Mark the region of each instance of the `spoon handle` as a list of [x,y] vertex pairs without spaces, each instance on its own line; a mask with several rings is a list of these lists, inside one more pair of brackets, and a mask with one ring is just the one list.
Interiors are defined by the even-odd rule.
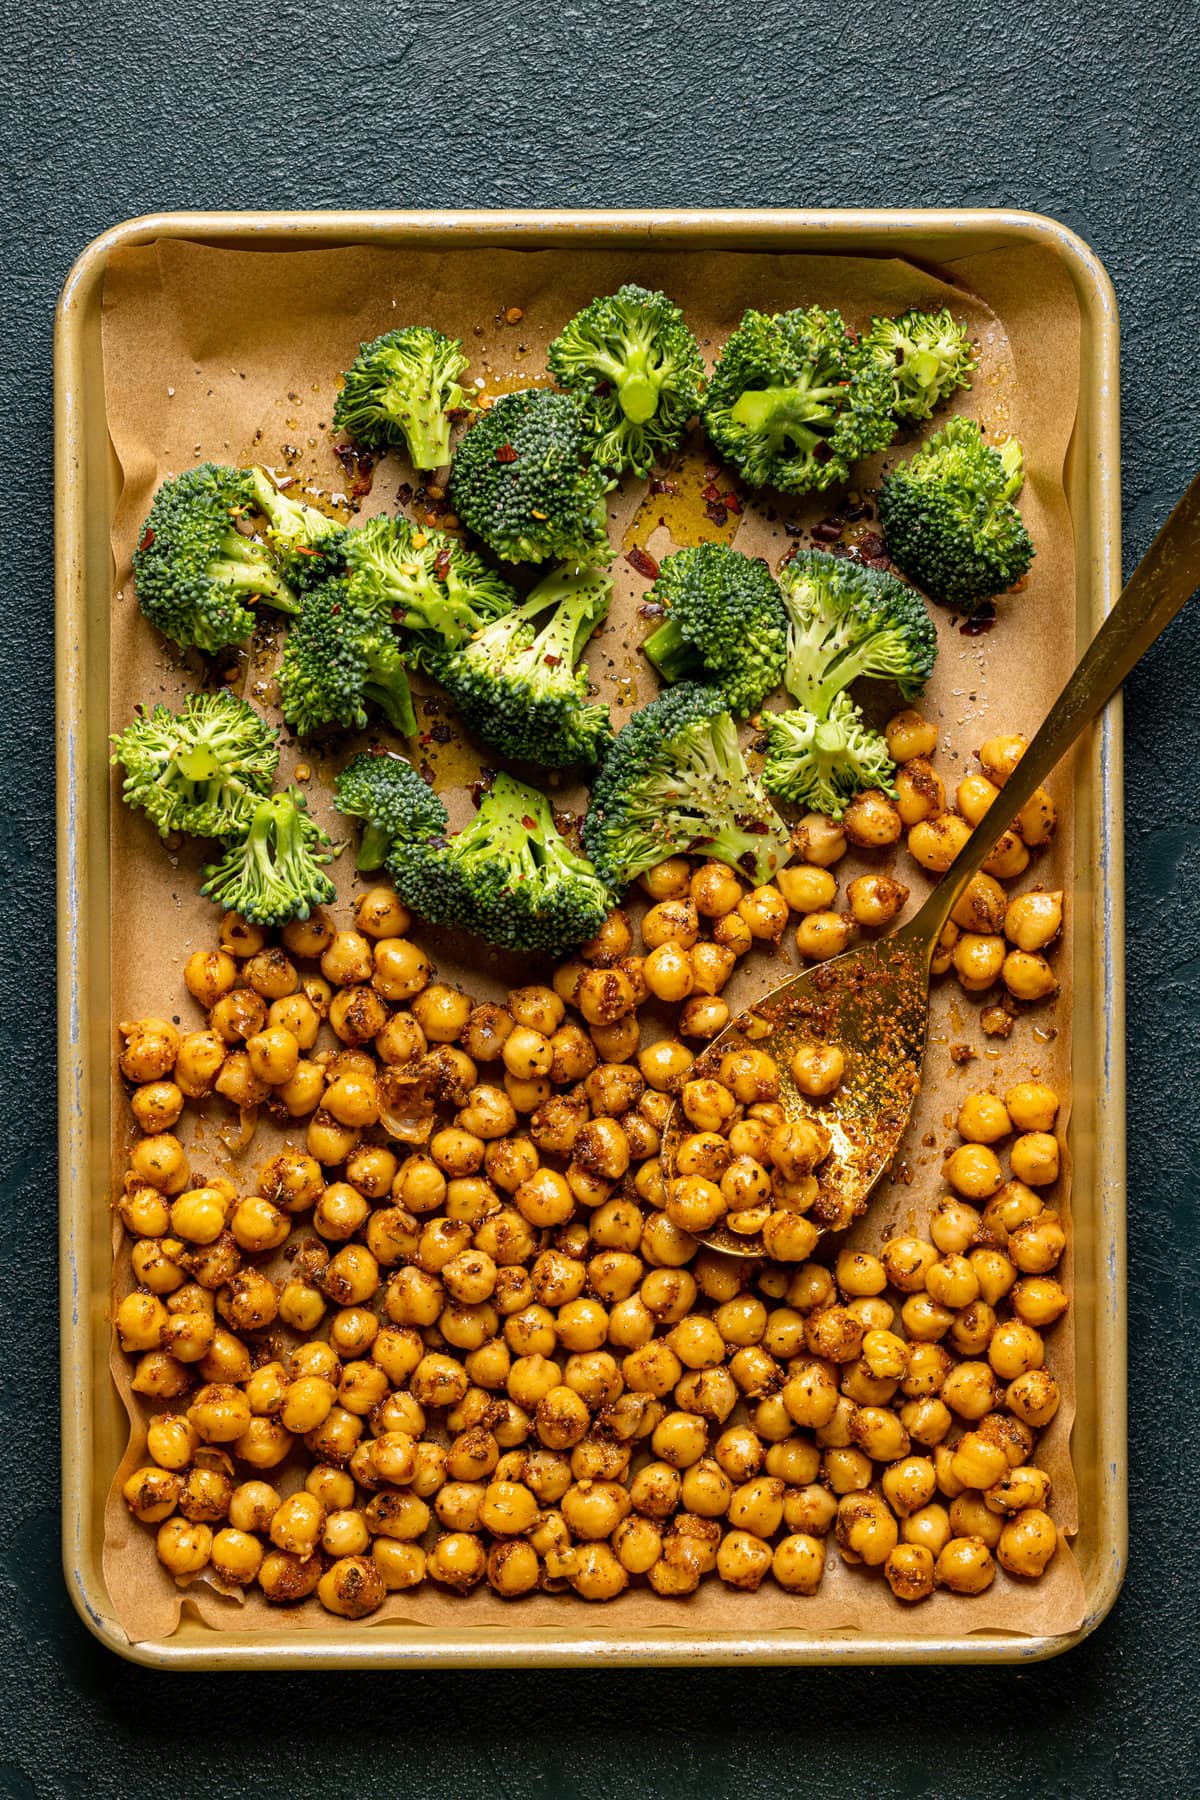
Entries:
[[1123,683],[1128,674],[1200,584],[1200,477],[1197,473],[1128,580],[1110,614],[1083,655],[1026,752],[959,853],[903,933],[912,943],[925,942],[930,954],[965,886],[992,852],[993,847],[1072,744]]

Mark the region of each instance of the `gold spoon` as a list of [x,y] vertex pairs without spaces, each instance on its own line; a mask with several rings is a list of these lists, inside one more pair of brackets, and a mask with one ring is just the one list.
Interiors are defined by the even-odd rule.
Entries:
[[[937,941],[963,890],[1030,798],[1200,584],[1200,478],[1197,474],[1144,556],[1024,755],[961,850],[912,920],[886,938],[866,944],[790,978],[733,1021],[698,1058],[689,1075],[714,1074],[723,1053],[751,1041],[775,1058],[782,1076],[781,1101],[789,1117],[813,1117],[825,1125],[833,1144],[818,1171],[819,1193],[808,1215],[821,1232],[842,1229],[865,1210],[869,1195],[896,1153],[919,1089],[928,1029],[930,968]],[[797,1091],[788,1073],[796,1046],[814,1042],[838,1045],[846,1059],[843,1079],[832,1095],[815,1107]],[[738,1235],[722,1222],[701,1239],[714,1249],[746,1257],[764,1255],[761,1236]],[[664,1131],[663,1164],[669,1179],[687,1124],[677,1103]]]

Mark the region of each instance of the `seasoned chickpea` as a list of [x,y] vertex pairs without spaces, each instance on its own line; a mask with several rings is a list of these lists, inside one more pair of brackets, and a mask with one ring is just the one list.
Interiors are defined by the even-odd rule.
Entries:
[[851,926],[844,916],[831,911],[815,911],[805,916],[796,930],[795,941],[801,955],[811,960],[820,961],[828,960],[841,954],[849,945]]
[[942,929],[935,947],[930,966],[932,975],[940,976],[948,972],[952,965],[953,952],[961,934],[957,925],[950,920]]
[[894,1596],[905,1603],[916,1603],[931,1596],[934,1590],[935,1561],[932,1549],[922,1544],[903,1542],[891,1550],[884,1564],[885,1577]]
[[407,908],[400,901],[392,888],[381,885],[372,888],[358,898],[355,909],[355,923],[359,931],[369,937],[379,939],[405,936],[411,926],[411,918]]
[[1005,986],[1016,1000],[1035,1001],[1049,997],[1057,992],[1058,985],[1052,970],[1044,957],[1038,954],[1014,949],[1004,959],[1002,973]]
[[963,778],[956,790],[955,801],[957,809],[972,827],[978,826],[999,793],[999,788],[983,774],[972,773]]
[[910,1440],[898,1415],[886,1406],[859,1405],[853,1410],[850,1420],[850,1433],[853,1443],[875,1461],[890,1462],[907,1456],[910,1448]]
[[1018,1084],[1008,1090],[1005,1096],[1005,1103],[1014,1126],[1021,1131],[1046,1132],[1052,1130],[1059,1107],[1059,1099],[1053,1089],[1041,1082],[1031,1081]]
[[1011,880],[1021,875],[1028,867],[1030,859],[1028,848],[1014,831],[1005,831],[982,866],[984,872],[1001,880]]
[[909,829],[907,843],[909,852],[922,867],[939,874],[946,872],[971,835],[971,828],[966,820],[953,813],[943,812],[919,820]]
[[838,1284],[847,1296],[870,1296],[880,1294],[887,1284],[887,1273],[883,1263],[876,1257],[866,1252],[843,1250],[839,1255],[836,1265],[836,1275]]
[[945,1178],[958,1194],[971,1199],[987,1199],[1002,1187],[1004,1180],[1003,1172],[996,1154],[988,1145],[973,1142],[959,1145],[945,1162],[944,1169]]
[[223,914],[218,927],[218,936],[221,949],[239,958],[249,957],[262,947],[266,940],[265,928],[256,924],[252,924],[230,909]]
[[466,1593],[476,1586],[486,1573],[486,1553],[479,1537],[469,1530],[459,1530],[446,1533],[439,1537],[426,1562],[426,1572],[436,1581],[460,1593]]
[[951,955],[951,962],[964,989],[970,993],[984,992],[1000,978],[1005,959],[1005,947],[1003,938],[965,932],[956,940]]
[[1013,1414],[1025,1424],[1040,1429],[1047,1425],[1057,1412],[1060,1401],[1060,1393],[1054,1377],[1045,1368],[1032,1368],[1010,1382],[1005,1394],[1005,1403]]
[[586,961],[605,967],[611,966],[629,953],[632,947],[632,931],[629,915],[619,906],[609,913],[596,935],[581,947],[580,956]]
[[772,1559],[772,1573],[775,1580],[786,1592],[807,1595],[815,1594],[823,1576],[825,1559],[824,1546],[820,1537],[804,1532],[794,1532],[781,1540],[774,1549]]
[[1032,847],[1037,847],[1048,843],[1054,834],[1057,821],[1056,809],[1052,798],[1044,786],[1038,786],[1026,804],[1019,812],[1016,819],[1016,829],[1025,844]]
[[334,928],[328,915],[322,908],[314,908],[306,919],[290,921],[281,929],[281,938],[286,948],[295,956],[310,959],[318,957],[333,939]]
[[247,1430],[251,1421],[250,1407],[245,1395],[239,1388],[227,1383],[210,1383],[198,1389],[187,1411],[188,1422],[205,1444],[233,1442]]
[[979,1537],[951,1537],[936,1558],[935,1573],[937,1582],[956,1593],[973,1594],[982,1592],[991,1585],[995,1575],[995,1567],[988,1545]]
[[963,1139],[970,1144],[993,1145],[1012,1132],[1012,1123],[1004,1102],[995,1095],[987,1092],[973,1092],[964,1098],[956,1120],[956,1128]]
[[847,887],[846,895],[851,917],[855,923],[869,929],[884,927],[894,919],[908,899],[910,890],[903,884],[885,875],[866,874],[853,879]]
[[929,757],[934,753],[937,743],[937,726],[912,709],[906,709],[892,716],[887,722],[884,733],[889,755],[894,763],[901,764],[911,761],[915,757]]
[[374,947],[370,940],[358,932],[350,930],[337,930],[321,956],[320,963],[322,975],[336,987],[347,988],[371,981],[374,964]]
[[831,1093],[841,1084],[845,1071],[845,1059],[842,1050],[835,1044],[803,1044],[794,1052],[791,1063],[791,1074],[796,1087],[803,1093],[811,1097],[823,1097]]
[[1048,1132],[1030,1132],[1017,1137],[1010,1147],[1010,1164],[1015,1178],[1034,1188],[1052,1184],[1059,1176],[1059,1147],[1056,1138]]
[[997,1559],[1002,1567],[1012,1574],[1037,1580],[1044,1572],[1057,1548],[1057,1531],[1048,1514],[1039,1508],[1033,1507],[1019,1511],[1005,1523],[999,1537]]
[[613,1025],[624,1019],[636,1004],[634,990],[629,978],[622,970],[613,968],[595,968],[588,971],[580,982],[576,1003],[588,1024],[594,1028]]
[[861,848],[881,850],[899,841],[903,827],[901,816],[895,804],[884,792],[878,789],[865,789],[856,794],[847,805],[842,820],[842,827],[849,842]]
[[808,813],[792,828],[791,838],[793,850],[798,861],[827,869],[846,853],[846,837],[839,823],[822,814]]
[[925,1292],[911,1293],[901,1308],[901,1319],[908,1337],[920,1344],[936,1343],[950,1329],[954,1315],[950,1310],[936,1302]]
[[1020,760],[1028,746],[1028,740],[1020,734],[1003,734],[989,738],[979,748],[977,755],[984,773],[999,786],[1003,786]]
[[684,856],[676,856],[667,859],[642,873],[638,878],[639,883],[650,898],[655,901],[687,897],[692,876],[691,866]]
[[936,1489],[936,1474],[931,1458],[910,1455],[890,1465],[885,1471],[881,1483],[884,1496],[895,1513],[905,1518],[927,1506],[933,1499]]
[[784,1482],[776,1477],[758,1476],[735,1488],[728,1505],[727,1514],[730,1525],[736,1530],[746,1531],[763,1538],[770,1538],[783,1521]]
[[1031,892],[1019,896],[1010,903],[1004,917],[1004,935],[1016,950],[1030,953],[1041,951],[1055,939],[1061,929],[1063,909],[1063,891],[1049,892]]
[[872,1568],[885,1564],[899,1541],[899,1525],[887,1505],[875,1495],[863,1491],[844,1494],[839,1502],[835,1529],[838,1545],[847,1560],[860,1561]]
[[1013,1320],[999,1326],[993,1334],[988,1347],[988,1359],[1001,1381],[1011,1381],[1031,1370],[1041,1369],[1044,1361],[1044,1344],[1039,1332],[1019,1320]]
[[896,807],[904,827],[910,828],[923,821],[942,815],[945,808],[945,785],[926,755],[916,755],[898,767],[895,775]]
[[211,1528],[203,1522],[192,1522],[180,1516],[172,1516],[160,1525],[156,1540],[156,1549],[159,1560],[171,1575],[180,1578],[196,1574],[206,1567],[210,1559],[213,1539]]
[[[735,964],[738,957],[746,955],[753,946],[754,940],[749,928],[735,910],[714,921],[712,927],[712,946],[733,957]],[[702,947],[698,945],[694,948],[698,950]]]
[[888,1281],[901,1292],[914,1293],[924,1289],[927,1268],[937,1259],[937,1250],[932,1244],[914,1237],[897,1237],[888,1241],[883,1250],[882,1259]]
[[765,942],[778,942],[788,923],[789,903],[778,886],[766,884],[753,889],[739,900],[736,910],[754,939]]

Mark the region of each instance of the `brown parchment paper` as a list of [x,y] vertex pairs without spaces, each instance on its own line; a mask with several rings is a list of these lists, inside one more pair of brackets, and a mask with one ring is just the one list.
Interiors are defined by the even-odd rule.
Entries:
[[[981,357],[972,390],[954,403],[995,434],[1018,433],[1028,472],[1021,506],[1039,551],[1023,594],[1000,602],[995,629],[971,638],[937,608],[941,656],[922,708],[941,726],[937,761],[951,797],[977,746],[992,730],[1034,731],[1074,663],[1074,554],[1062,472],[1079,390],[1079,317],[1068,276],[1049,252],[1021,248],[964,260],[937,277],[903,260],[744,253],[472,249],[236,252],[170,240],[113,254],[104,290],[103,353],[109,428],[123,478],[112,534],[116,571],[111,647],[112,728],[125,725],[138,702],[179,702],[202,671],[144,624],[134,600],[129,557],[158,481],[203,459],[264,463],[312,494],[344,504],[347,486],[329,423],[338,378],[363,340],[408,321],[427,321],[464,340],[476,376],[490,392],[543,380],[545,346],[575,309],[627,279],[664,288],[681,302],[710,359],[747,306],[837,305],[859,327],[875,312],[947,304],[968,321]],[[1061,1549],[1040,1584],[999,1575],[988,1594],[971,1600],[941,1593],[912,1611],[897,1603],[878,1574],[844,1567],[830,1537],[825,1579],[815,1598],[788,1596],[768,1581],[754,1596],[729,1591],[713,1577],[686,1601],[664,1601],[643,1587],[587,1614],[589,1632],[849,1630],[916,1639],[986,1629],[1041,1635],[1069,1632],[1083,1620],[1083,1586],[1066,1542],[1077,1522],[1068,1443],[1076,1393],[1071,1315],[1048,1335],[1048,1360],[1063,1388],[1063,1403],[1038,1452],[1052,1478]],[[1039,1073],[1069,1099],[1071,938],[1071,907],[1056,961],[1061,997],[1020,1017],[1007,1042],[982,1035],[977,1002],[951,982],[936,984],[924,1089],[892,1180],[884,1182],[853,1240],[871,1248],[899,1229],[922,1229],[943,1188],[938,1173],[961,1095]],[[186,954],[214,941],[214,910],[197,893],[201,846],[168,853],[146,821],[122,807],[115,776],[112,802],[113,1018],[179,1013],[186,1030],[203,1023],[181,982]],[[292,1610],[220,1593],[204,1578],[180,1590],[156,1563],[153,1533],[128,1517],[119,1484],[144,1458],[146,1408],[129,1390],[129,1360],[114,1346],[112,1372],[131,1419],[131,1438],[106,1506],[105,1572],[115,1611],[133,1641],[169,1636],[185,1607],[215,1631],[337,1630],[316,1602]],[[755,502],[717,528],[699,500],[708,452],[695,435],[672,474],[681,494],[659,497],[631,479],[610,500],[611,535],[619,551],[638,543],[656,554],[703,537],[720,537],[777,565],[791,544],[785,523],[811,525],[835,508],[839,495]],[[647,629],[636,609],[647,584],[618,553],[613,613],[588,652],[593,676],[617,723],[655,691],[637,646]],[[482,1588],[463,1601],[430,1584],[390,1597],[371,1625],[507,1627],[513,1607]],[[471,814],[465,787],[483,762],[435,698],[413,757],[429,764],[457,824]],[[498,994],[522,965],[450,933],[422,933],[442,975],[481,997]],[[242,1159],[231,1158],[217,1121],[189,1124],[192,1171],[231,1168],[250,1189],[257,1165],[283,1141],[303,1144],[303,1129],[282,1135],[265,1119]],[[312,812],[340,839],[347,831],[329,802],[329,775],[359,743],[346,738],[322,751],[284,749],[281,780],[301,757],[312,769]],[[1052,784],[1061,819],[1057,840],[1016,886],[1071,886],[1069,776],[1061,769]],[[789,933],[779,951],[751,953],[726,992],[736,1011],[787,975]],[[520,1622],[555,1629],[578,1623],[586,1603],[567,1594],[521,1599]],[[241,668],[242,692],[269,710],[273,656],[269,633]],[[393,507],[409,468],[391,457],[378,468],[361,516]],[[855,858],[837,865],[843,887],[861,867],[897,867],[917,906],[926,889],[908,855]],[[133,1132],[126,1097],[114,1079],[113,1182],[119,1182]],[[907,447],[902,442],[855,473],[864,493]],[[116,1293],[130,1284],[127,1248],[114,1232]],[[357,889],[350,853],[335,866],[342,903]],[[586,795],[551,782],[557,808],[578,810]],[[287,1492],[299,1478],[286,1464],[270,1478]],[[964,1067],[951,1062],[950,1047],[967,1044],[976,1054]],[[890,696],[880,692],[873,714],[885,718]]]

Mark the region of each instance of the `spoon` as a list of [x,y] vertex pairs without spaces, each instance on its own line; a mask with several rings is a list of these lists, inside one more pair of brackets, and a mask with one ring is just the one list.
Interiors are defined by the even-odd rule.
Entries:
[[[863,1212],[875,1184],[894,1158],[918,1094],[928,1029],[931,963],[938,939],[963,891],[1036,790],[1200,584],[1200,480],[1198,473],[1155,538],[1034,738],[981,820],[912,920],[892,934],[808,969],[780,985],[727,1026],[695,1062],[690,1075],[714,1075],[724,1052],[751,1042],[775,1058],[781,1073],[780,1099],[788,1116],[819,1119],[830,1135],[831,1151],[818,1169],[819,1193],[807,1215],[822,1233],[843,1229]],[[796,1046],[814,1042],[836,1044],[845,1056],[845,1075],[833,1094],[816,1106],[798,1092],[788,1074]],[[738,1235],[722,1222],[700,1238],[713,1249],[745,1257],[764,1255],[761,1236]],[[688,1127],[677,1102],[667,1122],[661,1155],[669,1179]]]

